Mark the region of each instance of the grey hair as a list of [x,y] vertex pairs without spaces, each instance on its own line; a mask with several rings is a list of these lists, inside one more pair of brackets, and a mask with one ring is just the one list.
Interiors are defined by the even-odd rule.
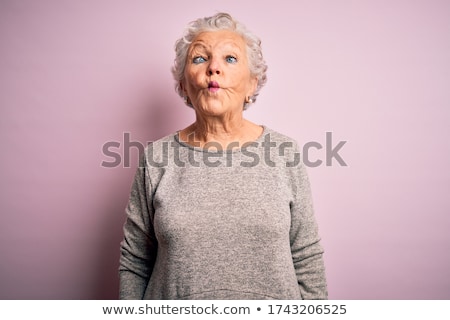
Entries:
[[[225,30],[233,31],[242,36],[246,43],[247,47],[247,55],[249,67],[251,75],[256,77],[258,81],[256,90],[251,98],[251,102],[255,102],[260,90],[265,84],[267,80],[266,72],[267,66],[262,54],[261,41],[258,37],[253,34],[242,24],[226,13],[219,13],[210,17],[200,18],[189,23],[182,38],[178,39],[175,44],[175,48],[176,56],[174,60],[174,64],[171,71],[176,82],[175,87],[176,92],[183,98],[188,106],[192,107],[189,100],[185,96],[180,84],[184,78],[184,74],[188,50],[191,43],[199,34],[203,32]],[[244,110],[248,107],[249,103],[244,103]]]

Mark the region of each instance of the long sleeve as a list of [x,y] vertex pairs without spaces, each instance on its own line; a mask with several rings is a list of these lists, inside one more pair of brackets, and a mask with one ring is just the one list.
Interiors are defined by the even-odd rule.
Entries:
[[324,263],[323,258],[323,249],[320,243],[320,239],[318,231],[318,227],[314,216],[312,200],[309,180],[304,165],[300,163],[296,170],[297,173],[294,179],[294,200],[291,204],[291,228],[290,232],[291,250],[295,269],[301,294],[303,299],[327,299],[328,295]]
[[154,232],[152,218],[153,220],[153,207],[151,201],[151,184],[146,173],[145,158],[142,157],[135,175],[126,211],[126,221],[124,225],[124,238],[121,243],[120,250],[121,254],[120,259],[119,275],[120,287],[119,299],[142,299],[144,295],[152,271],[156,256],[157,248],[157,243]]

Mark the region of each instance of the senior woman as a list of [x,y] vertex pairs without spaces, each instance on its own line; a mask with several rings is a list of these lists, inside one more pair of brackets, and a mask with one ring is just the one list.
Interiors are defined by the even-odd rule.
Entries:
[[225,12],[199,19],[189,25],[183,37],[176,42],[176,57],[173,69],[177,92],[183,97],[186,104],[194,109],[196,121],[188,127],[149,144],[137,170],[126,210],[127,219],[124,225],[124,239],[121,244],[120,269],[120,299],[327,299],[327,289],[318,228],[314,217],[308,179],[303,165],[299,160],[299,150],[295,141],[275,131],[244,119],[243,110],[256,100],[259,91],[266,81],[266,65],[263,58],[259,39]]

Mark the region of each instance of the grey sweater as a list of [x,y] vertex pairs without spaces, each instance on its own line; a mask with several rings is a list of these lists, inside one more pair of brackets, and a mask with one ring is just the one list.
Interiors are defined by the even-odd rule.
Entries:
[[176,133],[149,144],[137,170],[126,210],[127,217],[124,227],[124,239],[121,243],[120,272],[120,299],[283,299],[327,299],[326,281],[318,228],[314,217],[309,183],[296,141],[265,127],[263,135],[256,141],[232,150],[218,151],[213,144],[200,148],[196,148],[179,141]]

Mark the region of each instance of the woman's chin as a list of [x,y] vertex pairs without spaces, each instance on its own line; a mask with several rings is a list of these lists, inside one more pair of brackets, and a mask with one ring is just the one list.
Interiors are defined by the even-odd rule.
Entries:
[[232,112],[233,108],[227,106],[217,102],[213,102],[207,104],[201,105],[195,108],[196,111],[203,115],[210,116],[219,116]]

